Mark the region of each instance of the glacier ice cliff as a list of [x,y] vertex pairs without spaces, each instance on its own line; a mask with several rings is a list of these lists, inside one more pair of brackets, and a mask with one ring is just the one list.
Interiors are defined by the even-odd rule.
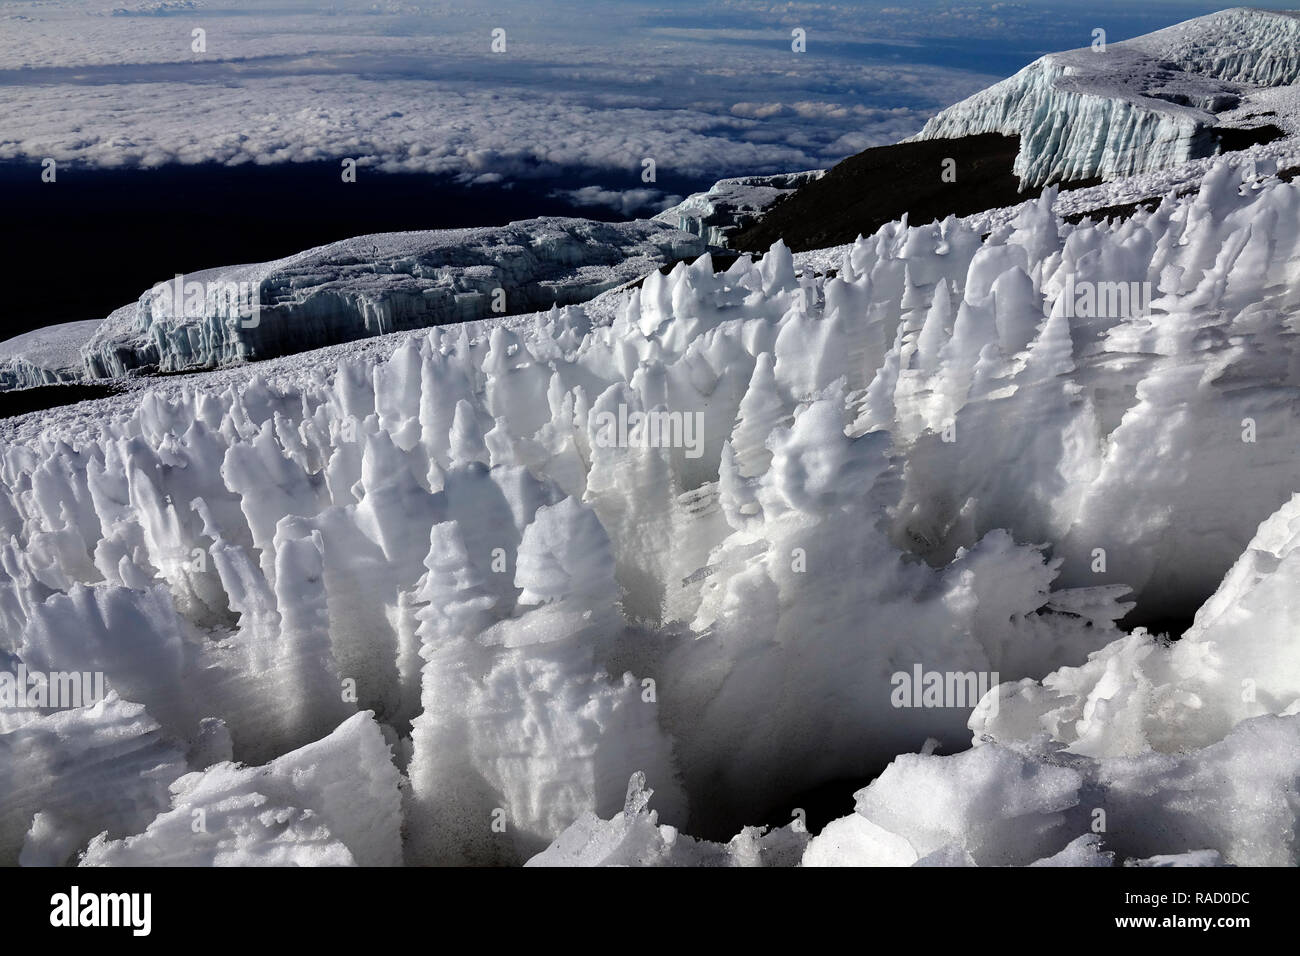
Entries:
[[[1296,863],[1294,781],[1300,762],[1293,613],[1300,285],[1300,187],[1218,166],[1197,191],[1118,223],[1062,222],[1050,191],[987,236],[966,223],[889,224],[841,252],[833,275],[801,269],[783,244],[717,272],[708,254],[578,306],[374,338],[210,374],[139,383],[131,394],[0,424],[0,671],[102,673],[108,697],[83,706],[0,706],[0,861],[270,863],[1100,863],[1179,859]],[[756,828],[818,782],[874,778],[851,815],[814,836],[796,821],[771,832]],[[995,677],[979,705],[898,706],[895,677],[914,668]],[[1119,621],[1192,615],[1195,625],[1177,646]],[[222,823],[204,840],[178,838],[197,810]],[[1095,809],[1107,810],[1110,830],[1092,830]]]
[[640,276],[657,267],[704,251],[703,240],[655,222],[604,223],[581,219],[544,218],[495,227],[365,235],[315,248],[273,262],[206,270],[167,280],[143,293],[138,301],[113,312],[85,342],[81,354],[87,379],[120,377],[137,370],[169,372],[272,357],[399,330],[420,328],[575,303]]
[[[1300,14],[1239,8],[1201,17],[1132,40],[1044,56],[1007,79],[940,112],[928,122],[916,139],[954,138],[988,131],[1019,135],[1021,144],[1014,170],[1023,182],[1034,185],[1099,177],[1108,180],[1152,172],[1219,152],[1215,128],[1226,125],[1261,126],[1263,121],[1251,115],[1273,112],[1262,106],[1253,111],[1246,107],[1260,99],[1261,88],[1294,85],[1300,74]],[[1284,132],[1295,135],[1293,114]],[[1240,117],[1229,123],[1224,116],[1235,110]]]

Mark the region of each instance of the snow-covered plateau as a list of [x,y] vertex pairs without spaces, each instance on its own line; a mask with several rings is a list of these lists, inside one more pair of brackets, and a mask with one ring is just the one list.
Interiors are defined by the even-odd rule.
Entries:
[[1046,55],[1013,76],[946,109],[927,122],[917,139],[951,138],[989,132],[1019,135],[1021,142],[1014,170],[1026,184],[1099,179],[1110,180],[1152,172],[1219,153],[1221,132],[1275,126],[1280,134],[1293,139],[1300,131],[1291,88],[1290,109],[1278,110],[1273,88],[1293,87],[1300,78],[1300,14],[1239,8],[1202,17],[1123,42],[1106,44],[1103,34],[1085,49]]
[[[1296,864],[1300,756],[1300,445],[1294,424],[1300,395],[1300,186],[1217,164],[1194,192],[1117,222],[1063,222],[1051,190],[986,235],[966,221],[889,225],[834,254],[833,271],[812,272],[780,245],[716,273],[708,254],[576,306],[375,337],[208,374],[137,381],[128,394],[0,422],[0,855],[0,863],[949,865]],[[812,834],[798,795],[846,779],[841,818]],[[312,255],[279,267],[286,301],[304,287],[349,288]]]

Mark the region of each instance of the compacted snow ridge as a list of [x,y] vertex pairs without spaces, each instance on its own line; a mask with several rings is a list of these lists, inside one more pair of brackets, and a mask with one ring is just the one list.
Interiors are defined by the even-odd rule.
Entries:
[[990,131],[1021,136],[1015,171],[1027,185],[1099,177],[1110,180],[1159,170],[1219,152],[1215,127],[1254,128],[1272,124],[1291,136],[1298,134],[1296,109],[1279,112],[1268,88],[1293,86],[1300,77],[1300,14],[1239,8],[1201,17],[1136,39],[1043,56],[1019,73],[938,113],[915,138],[952,138]]
[[[820,274],[781,245],[716,273],[708,254],[578,306],[377,337],[203,375],[137,381],[128,395],[0,422],[0,671],[102,674],[103,694],[88,702],[29,697],[0,710],[0,863],[944,865],[1295,864],[1299,759],[1300,443],[1297,439],[1300,187],[1216,164],[1194,191],[1119,222],[1064,223],[1051,190],[986,235],[969,222],[893,223],[833,254]],[[375,272],[346,273],[346,243],[281,262],[259,280],[282,291],[286,326],[341,315],[320,302],[371,301]],[[792,796],[840,779],[872,780],[821,833],[811,834]],[[978,691],[959,703],[898,694],[898,676],[978,676]],[[223,338],[197,335],[168,354],[221,354]],[[1196,616],[1180,640],[1133,625]],[[416,251],[390,259],[408,282],[423,276]],[[573,247],[560,226],[550,259]]]

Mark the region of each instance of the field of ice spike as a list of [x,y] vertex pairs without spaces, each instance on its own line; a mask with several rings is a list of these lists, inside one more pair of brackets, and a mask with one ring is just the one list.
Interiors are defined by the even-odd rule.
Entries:
[[[784,245],[716,274],[707,255],[590,308],[556,309],[510,325],[441,328],[328,360],[309,354],[228,375],[220,389],[166,382],[104,404],[98,421],[59,410],[9,424],[0,456],[0,660],[8,671],[103,673],[108,696],[86,707],[0,707],[0,864],[799,863],[1104,864],[1171,856],[1184,863],[1295,864],[1300,746],[1300,534],[1297,316],[1300,312],[1300,184],[1246,184],[1225,165],[1194,194],[1118,223],[1067,225],[1051,215],[1051,192],[987,238],[957,223],[887,226],[848,249],[834,275],[800,274]],[[999,682],[975,708],[897,706],[895,675],[914,671],[993,674]],[[851,814],[811,836],[792,798],[820,784],[873,777]],[[1196,617],[1179,641],[1130,627]],[[1133,290],[1125,315],[1097,305]]]

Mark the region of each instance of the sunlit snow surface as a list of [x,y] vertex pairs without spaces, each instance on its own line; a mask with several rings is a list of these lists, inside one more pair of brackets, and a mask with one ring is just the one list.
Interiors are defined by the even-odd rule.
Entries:
[[[0,456],[0,655],[7,670],[104,672],[108,699],[73,710],[0,708],[0,863],[411,863],[950,864],[1295,863],[1300,692],[1295,591],[1300,576],[1295,318],[1300,309],[1300,185],[1251,181],[1222,165],[1196,193],[1119,224],[1062,224],[1047,194],[986,238],[967,224],[889,225],[843,252],[835,276],[801,274],[784,246],[715,274],[708,257],[579,306],[488,322],[385,336],[204,376],[149,382],[126,396],[3,422]],[[893,707],[891,674],[923,670],[995,673],[1002,682],[975,708]],[[799,820],[768,834],[747,826],[793,813],[792,796],[824,782],[880,776],[812,840]],[[600,423],[621,410],[688,415],[674,447],[610,446]],[[1150,310],[1083,318],[1069,291],[1115,281],[1149,283]],[[1115,626],[1133,605],[1150,620],[1198,616],[1177,644]],[[730,843],[687,837],[731,832]]]

